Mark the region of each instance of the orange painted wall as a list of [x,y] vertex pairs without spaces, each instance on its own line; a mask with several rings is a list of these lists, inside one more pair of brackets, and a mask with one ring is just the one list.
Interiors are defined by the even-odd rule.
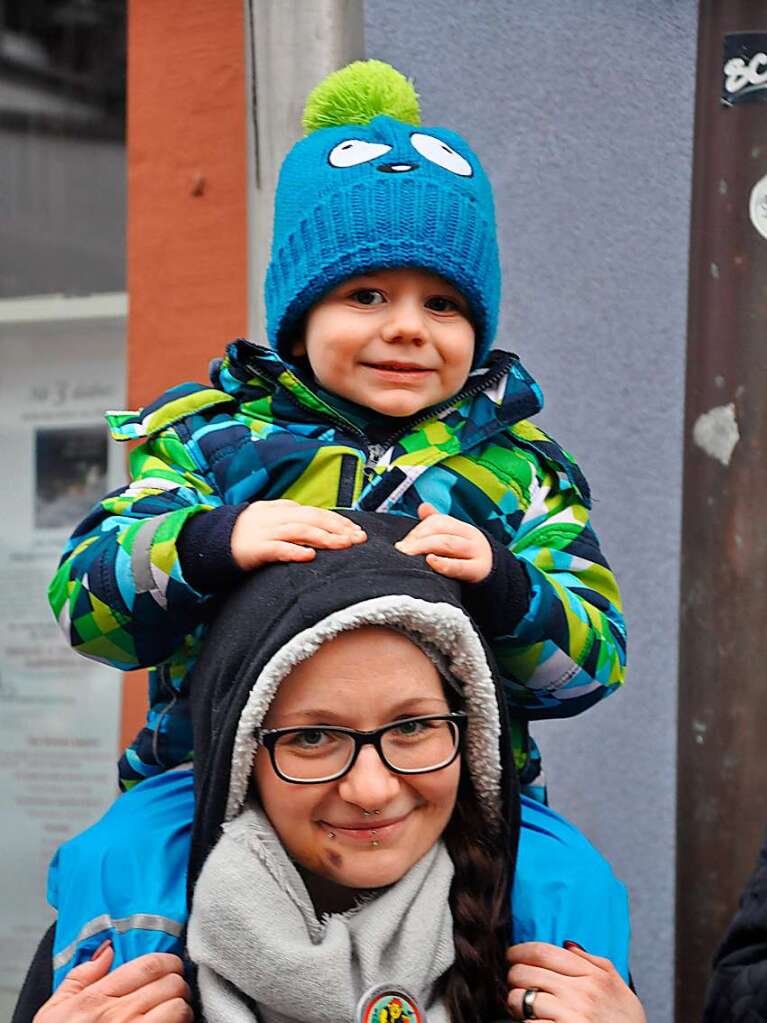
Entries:
[[[230,339],[247,332],[247,143],[244,16],[242,0],[130,0],[128,24],[128,214],[127,249],[129,305],[127,407],[143,405],[169,386],[190,379],[206,381],[208,363]],[[125,677],[122,729],[123,746],[143,723],[146,701],[145,672],[135,672]]]

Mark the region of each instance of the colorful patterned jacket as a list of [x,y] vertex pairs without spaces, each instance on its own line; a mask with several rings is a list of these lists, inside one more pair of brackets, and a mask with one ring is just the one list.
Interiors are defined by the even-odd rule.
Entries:
[[213,367],[210,387],[190,382],[171,389],[143,410],[106,415],[115,440],[145,439],[130,455],[131,483],[98,503],[72,535],[50,588],[51,605],[73,649],[121,669],[151,667],[148,722],[120,763],[123,787],[190,759],[193,744],[187,701],[188,676],[197,654],[214,594],[196,591],[183,572],[180,535],[190,518],[256,500],[287,498],[319,507],[390,511],[414,516],[421,501],[484,529],[496,549],[501,545],[523,564],[529,590],[524,615],[501,626],[503,609],[496,607],[491,645],[506,681],[509,703],[520,724],[515,741],[517,760],[529,780],[538,768],[530,761],[526,721],[537,718],[569,716],[587,708],[622,683],[625,663],[625,632],[617,586],[589,521],[590,491],[578,466],[551,438],[527,420],[543,406],[541,392],[515,355],[499,352],[471,376],[461,393],[445,405],[409,421],[405,429],[379,446],[270,352],[239,339]]

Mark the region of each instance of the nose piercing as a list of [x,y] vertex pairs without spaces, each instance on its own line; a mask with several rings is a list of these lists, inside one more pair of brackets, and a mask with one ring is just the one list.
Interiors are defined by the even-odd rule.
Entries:
[[334,832],[330,831],[326,834],[329,839],[334,839],[336,838],[336,834]]

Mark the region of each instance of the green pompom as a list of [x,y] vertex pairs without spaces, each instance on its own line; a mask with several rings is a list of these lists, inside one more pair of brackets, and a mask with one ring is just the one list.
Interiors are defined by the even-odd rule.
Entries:
[[377,115],[387,115],[407,124],[420,125],[420,113],[417,94],[412,82],[390,65],[377,60],[354,62],[330,74],[313,89],[307,100],[303,116],[303,127],[307,135],[318,129],[353,124],[366,125]]

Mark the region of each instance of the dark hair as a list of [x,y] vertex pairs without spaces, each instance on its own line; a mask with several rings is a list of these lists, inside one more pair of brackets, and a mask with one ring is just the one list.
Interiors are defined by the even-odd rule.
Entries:
[[453,862],[455,871],[449,898],[453,921],[455,960],[440,980],[440,988],[451,1023],[483,1023],[508,1016],[505,948],[511,939],[509,888],[511,849],[508,824],[504,820],[495,828],[490,827],[482,812],[469,772],[463,769],[455,807],[442,838]]

